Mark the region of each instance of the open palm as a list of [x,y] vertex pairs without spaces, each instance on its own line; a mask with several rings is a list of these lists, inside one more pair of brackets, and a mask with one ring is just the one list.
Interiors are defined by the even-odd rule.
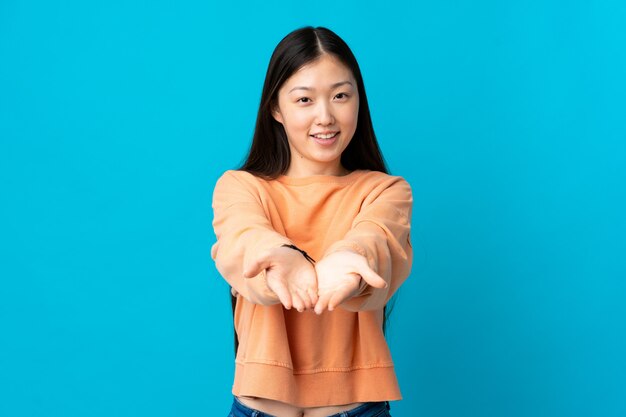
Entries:
[[259,256],[249,265],[244,268],[244,277],[249,278],[256,277],[264,268],[267,286],[273,291],[286,309],[296,308],[299,312],[313,308],[317,301],[317,283],[315,270],[311,263],[304,258],[300,253],[290,248],[282,247],[278,247],[267,250]]
[[368,284],[377,288],[383,288],[387,286],[386,282],[373,270],[369,266],[366,258],[355,252],[348,250],[343,250],[329,254],[321,260],[315,265],[315,269],[317,277],[318,295],[319,297],[315,306],[315,313],[320,314],[327,308],[330,312],[337,306],[357,293],[362,279]]

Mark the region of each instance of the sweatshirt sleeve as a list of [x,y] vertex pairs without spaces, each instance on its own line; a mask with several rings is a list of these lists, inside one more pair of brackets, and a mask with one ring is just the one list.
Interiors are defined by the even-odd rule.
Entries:
[[279,304],[279,300],[275,293],[267,286],[265,278],[265,270],[253,278],[243,278],[244,266],[253,261],[256,255],[269,248],[281,246],[283,244],[291,244],[290,240],[274,230],[263,209],[256,187],[242,179],[229,170],[224,173],[217,181],[214,189],[212,206],[214,217],[212,224],[217,240],[211,249],[211,256],[215,263],[218,271],[234,290],[252,303],[266,305]]
[[329,246],[323,256],[342,250],[351,250],[364,256],[372,269],[376,272],[389,284],[387,288],[378,289],[371,286],[362,280],[358,293],[350,299],[343,302],[340,306],[349,311],[373,310],[382,309],[394,293],[407,278],[412,267],[413,253],[410,238],[410,223],[413,199],[409,183],[401,177],[393,176],[377,186],[368,196],[364,202],[360,211],[353,221],[350,229],[343,238]]

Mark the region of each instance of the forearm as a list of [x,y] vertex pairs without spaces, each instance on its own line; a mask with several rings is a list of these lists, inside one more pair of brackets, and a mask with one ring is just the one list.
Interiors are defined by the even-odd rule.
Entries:
[[373,221],[362,221],[346,234],[342,240],[336,242],[327,249],[324,256],[337,251],[348,250],[359,254],[367,260],[369,267],[387,282],[388,286],[384,288],[375,288],[369,285],[362,279],[359,289],[353,297],[341,304],[342,308],[352,311],[381,309],[407,278],[411,270],[413,255],[410,239],[410,227],[408,219],[401,220],[392,223],[393,227],[389,227],[390,222],[386,224]]
[[290,240],[278,234],[269,233],[263,237],[258,233],[242,233],[235,241],[225,237],[214,244],[211,251],[211,255],[215,262],[216,268],[222,276],[238,293],[249,301],[257,304],[270,305],[279,303],[278,297],[267,285],[265,273],[265,269],[255,276],[250,278],[245,278],[243,274],[245,266],[254,260],[255,256],[264,250],[279,246]]
[[243,181],[233,172],[227,172],[219,178],[214,189],[212,206],[214,217],[212,224],[217,240],[211,249],[211,256],[215,263],[217,269],[222,276],[236,292],[252,302],[260,304],[276,304],[278,300],[274,293],[267,287],[264,270],[250,279],[243,276],[244,269],[256,260],[258,256],[265,251],[278,246],[292,243],[288,238],[274,230],[264,208],[259,202],[257,191],[248,183]]

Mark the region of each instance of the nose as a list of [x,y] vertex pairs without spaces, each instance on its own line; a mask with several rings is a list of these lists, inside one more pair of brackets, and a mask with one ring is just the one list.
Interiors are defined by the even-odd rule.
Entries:
[[334,117],[331,109],[329,104],[323,102],[319,103],[316,124],[321,125],[329,125],[334,123]]

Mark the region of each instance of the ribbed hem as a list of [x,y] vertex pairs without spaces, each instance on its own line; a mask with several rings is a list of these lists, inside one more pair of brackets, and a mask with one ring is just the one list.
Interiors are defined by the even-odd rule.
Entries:
[[322,372],[302,374],[294,374],[292,370],[285,367],[255,363],[248,363],[244,365],[235,363],[235,378],[232,393],[237,396],[250,396],[270,399],[279,401],[299,407],[315,407],[347,404],[357,402],[380,401],[396,401],[402,398],[393,366],[364,368],[343,372]]

